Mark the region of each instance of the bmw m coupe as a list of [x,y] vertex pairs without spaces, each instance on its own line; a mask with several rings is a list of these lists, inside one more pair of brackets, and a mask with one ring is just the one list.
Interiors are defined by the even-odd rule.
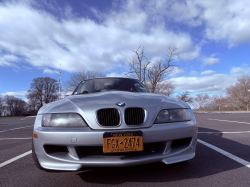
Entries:
[[78,170],[84,167],[116,167],[129,166],[157,162],[162,162],[166,164],[170,164],[185,161],[193,158],[195,154],[197,139],[197,124],[193,113],[189,105],[183,101],[160,94],[150,93],[146,87],[138,80],[129,78],[115,78],[108,77],[104,78],[95,78],[82,81],[76,88],[71,95],[60,100],[46,104],[39,111],[36,118],[33,131],[32,152],[35,165],[40,169],[63,170]]

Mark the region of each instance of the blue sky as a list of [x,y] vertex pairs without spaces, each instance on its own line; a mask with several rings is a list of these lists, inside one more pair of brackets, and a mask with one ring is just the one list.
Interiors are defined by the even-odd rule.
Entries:
[[164,0],[153,1],[147,0],[125,0],[121,1],[99,0],[50,0],[37,1],[25,0],[15,1],[0,1],[0,95],[10,94],[24,98],[33,78],[49,76],[58,80],[59,67],[62,62],[62,81],[67,80],[71,73],[83,70],[93,70],[100,71],[111,76],[122,76],[128,69],[127,63],[133,54],[132,51],[136,50],[140,45],[145,47],[146,55],[152,59],[165,58],[167,47],[173,44],[177,46],[183,60],[175,63],[182,69],[167,77],[175,82],[176,88],[176,93],[188,90],[193,93],[201,92],[211,94],[225,94],[227,87],[236,82],[238,77],[244,75],[249,75],[250,71],[250,47],[250,19],[250,1],[219,0],[213,1],[194,0],[190,1]]

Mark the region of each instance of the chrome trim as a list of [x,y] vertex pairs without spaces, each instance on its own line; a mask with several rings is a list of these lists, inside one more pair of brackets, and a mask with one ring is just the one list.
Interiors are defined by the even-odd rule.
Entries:
[[143,124],[145,124],[147,120],[148,116],[148,114],[147,110],[144,109],[145,116],[144,119]]
[[[99,109],[95,111],[95,119],[98,125],[103,128],[115,128],[121,126],[122,122],[122,117],[120,109],[112,107],[108,108],[107,107],[103,108],[99,108]],[[119,116],[120,117],[119,124],[116,126],[102,126],[99,122],[97,116],[97,112],[102,109],[114,109],[118,110]]]
[[[148,118],[148,114],[147,110],[141,107],[134,106],[136,107],[131,107],[125,108],[123,117],[123,121],[126,126],[131,127],[141,126],[145,124],[146,123]],[[138,125],[127,125],[125,121],[125,110],[129,108],[140,108],[144,110],[144,114],[145,114],[143,123]]]

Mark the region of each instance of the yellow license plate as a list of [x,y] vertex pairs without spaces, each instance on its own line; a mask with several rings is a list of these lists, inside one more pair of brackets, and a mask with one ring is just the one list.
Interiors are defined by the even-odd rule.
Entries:
[[106,153],[126,152],[143,151],[143,135],[142,131],[134,131],[132,132],[105,132],[103,135],[103,152]]

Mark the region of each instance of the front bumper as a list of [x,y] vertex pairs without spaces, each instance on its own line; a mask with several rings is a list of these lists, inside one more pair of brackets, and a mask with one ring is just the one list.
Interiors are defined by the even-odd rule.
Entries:
[[[129,129],[124,129],[124,131],[132,131],[141,130],[143,133],[143,140],[144,144],[151,143],[160,142],[162,146],[158,151],[150,153],[136,154],[128,154],[124,153],[124,155],[87,155],[83,157],[80,157],[76,150],[77,147],[87,147],[102,146],[103,142],[103,132],[112,132],[112,130],[92,130],[89,128],[43,128],[41,125],[41,115],[38,115],[34,127],[34,133],[38,135],[38,138],[33,138],[35,151],[40,164],[43,168],[59,170],[77,170],[83,167],[114,167],[138,165],[155,162],[164,162],[165,164],[169,164],[183,161],[191,159],[195,156],[195,152],[197,140],[197,132],[196,128],[197,126],[193,121],[173,123],[163,124],[154,124],[151,128]],[[55,152],[57,151],[49,152],[44,150],[44,145],[50,145],[65,146],[68,150],[65,152]],[[173,147],[173,142],[177,140],[181,140],[189,139],[190,143],[180,144]]]

